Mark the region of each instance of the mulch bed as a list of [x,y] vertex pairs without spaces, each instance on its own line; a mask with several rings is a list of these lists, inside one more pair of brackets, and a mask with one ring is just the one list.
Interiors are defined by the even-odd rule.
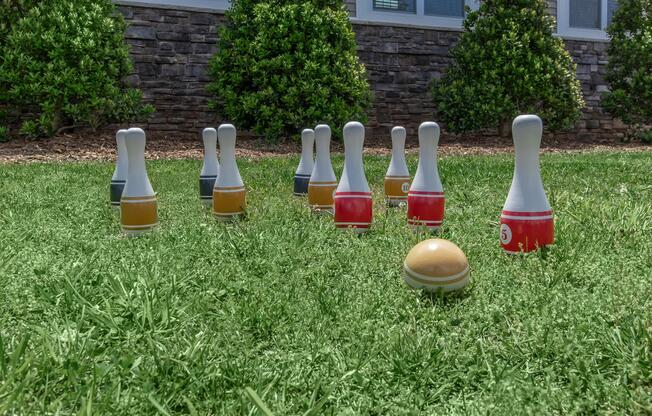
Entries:
[[[0,144],[0,164],[12,163],[80,161],[111,161],[115,159],[115,136],[105,133],[81,133],[79,134],[65,134],[51,139],[31,140],[21,138]],[[443,134],[440,141],[440,155],[466,155],[491,154],[511,152],[513,148],[511,139],[489,136],[459,136]],[[542,148],[543,152],[632,151],[652,151],[652,146],[636,142],[624,142],[617,138],[610,140],[579,140],[557,139],[553,136],[544,137]],[[199,137],[195,139],[186,137],[148,136],[146,155],[147,159],[201,159],[203,152],[203,146]],[[300,143],[287,142],[276,145],[271,145],[257,139],[243,138],[237,141],[237,152],[240,157],[260,157],[300,153]],[[387,138],[370,138],[365,141],[365,154],[386,154],[390,152],[391,140]],[[416,152],[418,148],[417,140],[410,140],[406,146],[408,152]],[[333,143],[333,152],[340,152],[344,149],[341,143]]]

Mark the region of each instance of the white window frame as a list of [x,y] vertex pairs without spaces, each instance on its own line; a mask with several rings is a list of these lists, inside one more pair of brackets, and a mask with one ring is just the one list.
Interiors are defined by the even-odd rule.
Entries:
[[203,11],[218,12],[224,12],[230,8],[230,2],[227,0],[113,0],[117,4],[139,6],[157,6],[168,9],[183,8],[183,9]]
[[[415,26],[436,27],[454,29],[462,29],[464,20],[464,17],[451,17],[431,15],[425,15],[425,9],[424,0],[416,0],[416,12],[410,12],[375,10],[373,7],[373,0],[356,0],[356,15],[351,21],[363,23],[388,23]],[[479,5],[479,0],[464,0],[466,5],[477,11]]]
[[605,30],[607,26],[608,12],[608,0],[601,0],[601,29],[577,28],[570,26],[570,0],[557,0],[557,23],[558,25],[557,32],[562,38],[597,40],[608,40],[608,36]]

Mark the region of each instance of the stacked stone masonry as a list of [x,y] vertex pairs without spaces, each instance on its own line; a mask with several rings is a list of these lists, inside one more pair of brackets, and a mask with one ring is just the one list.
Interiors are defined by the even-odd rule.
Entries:
[[[151,131],[170,135],[197,134],[203,127],[220,122],[220,117],[208,108],[209,96],[205,88],[209,81],[208,64],[217,47],[218,28],[226,22],[224,15],[204,12],[121,5],[119,9],[129,24],[125,37],[130,46],[135,70],[127,82],[142,90],[147,101],[155,105],[157,110],[150,120],[148,127]],[[450,62],[449,51],[459,38],[459,31],[362,24],[354,23],[359,57],[366,66],[370,83],[374,96],[373,107],[369,110],[368,135],[373,136],[387,136],[393,125],[405,125],[413,137],[420,121],[433,119],[434,105],[429,89],[431,81],[442,76]],[[583,88],[586,104],[582,119],[569,135],[578,137],[602,135],[607,136],[620,135],[625,126],[604,113],[600,105],[600,94],[607,88],[604,80],[607,46],[604,42],[566,41],[567,46],[578,65],[577,72]]]

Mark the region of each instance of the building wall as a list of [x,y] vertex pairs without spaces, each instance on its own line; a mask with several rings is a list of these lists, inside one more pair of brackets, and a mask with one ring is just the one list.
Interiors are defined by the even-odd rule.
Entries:
[[[204,127],[221,121],[208,107],[209,96],[206,91],[208,62],[215,52],[219,26],[224,23],[225,17],[221,14],[198,11],[166,9],[123,5],[118,8],[129,24],[125,37],[130,46],[136,70],[128,82],[142,90],[147,100],[155,105],[157,110],[148,126],[150,130],[170,134],[196,134]],[[433,119],[434,105],[429,90],[431,80],[442,76],[450,62],[448,51],[459,37],[460,31],[381,25],[362,24],[353,22],[360,59],[366,65],[374,97],[373,106],[369,112],[368,132],[370,136],[388,136],[389,130],[393,125],[405,125],[413,135],[421,121]],[[606,87],[604,80],[606,59],[604,42],[584,41],[567,41],[567,47],[578,64],[578,73],[587,103],[582,119],[571,134],[581,136],[612,135],[614,127],[624,127],[605,114],[600,106],[600,94]]]

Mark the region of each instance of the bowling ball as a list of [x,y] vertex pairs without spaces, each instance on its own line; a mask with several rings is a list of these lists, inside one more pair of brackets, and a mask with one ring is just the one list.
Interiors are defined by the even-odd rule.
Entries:
[[410,250],[404,262],[404,280],[409,286],[415,289],[421,289],[427,292],[435,292],[442,291],[446,293],[463,289],[468,283],[470,279],[470,270],[468,260],[460,248],[452,242],[442,239],[430,239],[419,243]]

